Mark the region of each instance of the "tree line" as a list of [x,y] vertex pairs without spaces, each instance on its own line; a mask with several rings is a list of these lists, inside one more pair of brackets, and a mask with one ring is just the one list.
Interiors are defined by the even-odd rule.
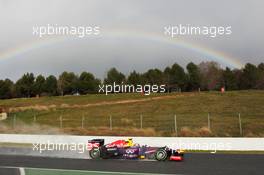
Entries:
[[4,99],[25,97],[46,96],[71,95],[74,94],[83,94],[98,93],[99,84],[112,84],[114,83],[119,84],[124,83],[134,85],[143,85],[147,84],[154,85],[159,85],[166,84],[166,92],[181,91],[199,91],[218,90],[223,87],[227,90],[237,90],[260,89],[264,89],[264,63],[260,63],[259,65],[248,63],[241,69],[231,69],[227,67],[224,70],[217,62],[202,62],[199,64],[195,64],[190,62],[185,69],[176,63],[167,67],[163,70],[157,69],[149,69],[147,72],[141,73],[134,71],[127,76],[115,68],[108,70],[107,75],[103,81],[97,78],[91,73],[87,72],[83,72],[79,75],[72,72],[64,72],[60,74],[58,78],[53,75],[45,77],[41,75],[36,76],[32,73],[26,73],[19,79],[15,82],[11,81],[10,79],[0,80],[0,98]]

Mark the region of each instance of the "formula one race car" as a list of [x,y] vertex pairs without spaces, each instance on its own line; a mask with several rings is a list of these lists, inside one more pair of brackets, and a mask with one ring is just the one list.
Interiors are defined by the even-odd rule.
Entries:
[[166,146],[162,147],[152,147],[144,145],[145,146],[141,146],[138,144],[134,144],[132,139],[124,140],[118,140],[108,144],[104,145],[104,139],[94,139],[88,141],[88,146],[89,154],[92,159],[100,159],[98,158],[107,159],[152,159],[160,161],[170,160],[177,161],[182,161],[183,159],[183,151],[179,150],[175,150],[171,149]]

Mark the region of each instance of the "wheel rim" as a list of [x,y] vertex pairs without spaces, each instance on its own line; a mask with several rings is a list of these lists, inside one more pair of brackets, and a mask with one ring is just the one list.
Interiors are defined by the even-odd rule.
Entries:
[[95,149],[97,150],[93,150],[91,153],[91,157],[94,158],[99,158],[100,157],[100,153],[99,149]]
[[157,160],[164,160],[166,157],[166,152],[163,150],[159,151],[158,151],[156,155]]

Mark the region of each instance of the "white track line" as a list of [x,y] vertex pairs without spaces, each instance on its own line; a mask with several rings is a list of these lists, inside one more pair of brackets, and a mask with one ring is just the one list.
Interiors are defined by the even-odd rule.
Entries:
[[20,167],[19,169],[20,175],[27,175],[25,173],[25,169]]

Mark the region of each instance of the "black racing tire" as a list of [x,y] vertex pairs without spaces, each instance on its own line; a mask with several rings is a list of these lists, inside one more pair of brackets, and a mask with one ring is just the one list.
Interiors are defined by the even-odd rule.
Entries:
[[93,159],[99,159],[101,155],[101,152],[99,148],[92,148],[89,152],[89,154],[92,160]]
[[155,159],[159,161],[163,161],[167,159],[168,157],[167,151],[163,149],[160,149],[156,151],[155,155]]

